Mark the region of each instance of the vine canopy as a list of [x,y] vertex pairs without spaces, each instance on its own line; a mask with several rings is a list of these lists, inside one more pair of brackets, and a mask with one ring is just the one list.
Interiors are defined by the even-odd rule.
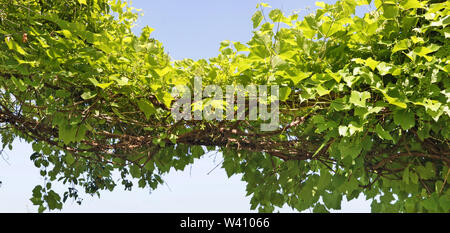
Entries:
[[[209,151],[223,152],[223,167],[229,176],[240,174],[247,185],[246,193],[251,196],[251,208],[268,213],[285,204],[299,211],[311,208],[317,213],[340,208],[343,198],[350,200],[362,195],[371,200],[372,212],[450,212],[450,193],[448,182],[450,159],[449,141],[450,133],[449,109],[450,87],[450,25],[449,1],[393,0],[341,0],[334,4],[316,3],[319,9],[303,17],[259,4],[249,23],[253,25],[253,38],[247,42],[222,41],[217,57],[198,60],[171,60],[160,42],[151,37],[152,28],[146,26],[138,37],[131,30],[139,15],[139,10],[122,1],[90,0],[64,1],[0,0],[0,133],[3,147],[11,147],[14,139],[19,138],[31,144],[34,152],[30,158],[46,179],[45,184],[34,187],[31,200],[41,211],[61,208],[68,198],[81,202],[78,188],[93,196],[103,190],[113,191],[120,182],[129,191],[133,186],[154,189],[163,182],[162,176],[172,169],[182,170]],[[194,77],[202,77],[203,86],[213,84],[224,88],[228,85],[279,85],[279,124],[274,131],[261,131],[260,126],[265,120],[175,120],[170,110],[179,98],[170,94],[176,85],[194,86]],[[207,96],[192,104],[198,109],[214,106],[215,102]],[[63,182],[68,190],[59,194],[52,189],[52,183]],[[363,16],[355,16],[355,8],[376,6]],[[113,179],[115,172],[121,175],[119,182]]]

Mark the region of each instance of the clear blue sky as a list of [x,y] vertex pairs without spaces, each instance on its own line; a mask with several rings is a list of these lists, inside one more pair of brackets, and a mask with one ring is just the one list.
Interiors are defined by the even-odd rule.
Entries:
[[[206,174],[222,161],[221,155],[207,155],[182,171],[172,171],[163,178],[168,183],[149,194],[148,190],[135,187],[132,192],[124,191],[119,185],[113,193],[106,191],[101,193],[101,199],[82,194],[83,202],[81,206],[70,201],[64,205],[63,212],[250,212],[249,197],[245,196],[245,183],[240,180],[240,176],[227,177],[225,172],[220,166],[208,175]],[[148,25],[155,29],[151,36],[163,43],[166,50],[173,59],[191,58],[197,59],[217,56],[220,41],[225,40],[246,42],[251,38],[252,32],[251,17],[255,10],[255,6],[260,1],[252,0],[162,0],[158,1],[148,0],[133,0],[132,6],[142,9],[145,15],[139,19],[133,32],[138,33],[143,26]],[[37,208],[29,201],[34,186],[45,182],[29,158],[32,153],[31,145],[16,140],[12,151],[6,150],[0,161],[0,179],[3,183],[0,189],[0,212],[36,212]],[[279,0],[277,1],[263,1],[275,8],[279,8],[287,13],[297,10],[301,16],[308,14],[307,8],[315,9],[314,0]],[[361,195],[358,199],[342,203],[342,212],[370,212],[370,203]],[[53,184],[57,191],[65,191],[62,185]],[[282,212],[293,212],[290,208],[286,207],[278,210]],[[323,1],[329,3],[336,1]]]

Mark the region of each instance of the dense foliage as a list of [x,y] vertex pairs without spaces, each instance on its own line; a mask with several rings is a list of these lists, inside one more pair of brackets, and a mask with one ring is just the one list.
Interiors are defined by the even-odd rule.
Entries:
[[[207,151],[217,150],[223,153],[223,167],[229,176],[240,173],[247,184],[247,195],[252,195],[251,208],[271,212],[277,206],[288,205],[300,211],[312,207],[316,213],[340,208],[344,196],[348,201],[361,195],[372,200],[372,212],[450,212],[450,191],[448,183],[450,160],[449,140],[450,136],[449,106],[450,90],[450,18],[448,1],[392,0],[375,0],[375,9],[361,17],[355,16],[355,7],[370,4],[371,0],[342,0],[330,5],[318,2],[319,10],[301,19],[296,15],[284,15],[282,11],[260,3],[252,18],[254,37],[247,43],[224,41],[220,44],[220,54],[213,59],[194,61],[190,59],[171,61],[160,42],[149,37],[153,29],[145,26],[140,36],[133,35],[131,28],[138,16],[137,10],[122,1],[90,0],[65,1],[53,0],[0,0],[0,133],[4,148],[10,145],[16,137],[31,143],[34,153],[30,157],[46,179],[46,184],[35,186],[31,200],[41,211],[61,208],[68,197],[80,201],[77,189],[81,188],[93,195],[102,190],[113,190],[118,183],[111,178],[114,171],[120,172],[122,185],[130,191],[133,185],[154,189],[163,182],[162,175],[173,169],[183,169]],[[259,127],[263,120],[200,121],[190,120],[174,121],[170,108],[175,101],[170,92],[175,85],[192,85],[195,76],[202,77],[204,85],[253,84],[280,85],[280,125],[276,131],[262,132]],[[68,191],[59,194],[52,190],[52,183],[59,181],[67,185]],[[202,107],[214,104],[205,97]]]

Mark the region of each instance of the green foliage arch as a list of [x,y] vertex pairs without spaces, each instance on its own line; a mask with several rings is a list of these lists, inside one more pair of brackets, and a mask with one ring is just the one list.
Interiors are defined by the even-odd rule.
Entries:
[[[118,184],[112,178],[112,171],[120,171],[122,186],[130,190],[133,185],[154,189],[163,182],[162,176],[173,168],[182,169],[209,150],[217,150],[223,153],[223,167],[229,176],[240,173],[247,184],[247,195],[252,195],[251,208],[269,212],[286,204],[299,211],[311,208],[317,213],[340,208],[343,198],[350,200],[362,194],[372,201],[372,212],[450,212],[450,193],[448,182],[450,158],[449,142],[450,54],[450,25],[449,1],[389,0],[376,0],[374,10],[360,17],[354,15],[356,6],[371,4],[371,0],[341,0],[332,5],[318,2],[320,9],[300,20],[297,15],[287,15],[262,3],[251,19],[254,29],[253,39],[246,43],[222,41],[218,57],[195,61],[188,59],[172,61],[157,40],[150,38],[152,29],[145,26],[140,36],[133,35],[131,28],[138,17],[138,11],[122,1],[88,0],[66,1],[0,0],[0,134],[4,147],[11,146],[14,138],[20,138],[31,144],[34,152],[31,158],[48,182],[35,188],[31,200],[41,211],[59,209],[68,198],[79,199],[76,187],[81,187],[89,194],[98,194],[102,190],[113,190]],[[194,77],[202,77],[204,85],[237,85],[260,84],[281,86],[279,129],[269,132],[259,131],[263,120],[201,121],[174,121],[170,108],[175,101],[169,93],[175,85],[193,85]],[[68,191],[59,194],[52,190],[53,182],[62,182],[68,186]]]

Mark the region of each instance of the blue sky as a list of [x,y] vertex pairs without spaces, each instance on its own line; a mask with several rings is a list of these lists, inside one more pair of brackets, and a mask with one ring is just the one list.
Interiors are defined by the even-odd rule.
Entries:
[[[240,180],[240,176],[227,177],[225,171],[219,167],[207,175],[222,159],[220,154],[208,154],[183,171],[172,171],[164,177],[167,185],[161,186],[150,194],[148,190],[135,187],[132,192],[124,191],[119,185],[113,193],[106,191],[101,193],[101,198],[82,195],[83,202],[81,206],[69,200],[65,205],[62,212],[250,212],[249,197],[245,196],[245,183]],[[140,29],[147,25],[155,29],[151,36],[163,43],[165,49],[173,59],[193,58],[197,59],[217,56],[220,41],[227,40],[245,42],[251,39],[252,31],[251,17],[254,13],[256,4],[261,1],[249,0],[162,0],[158,1],[148,0],[134,0],[131,5],[144,11],[144,16],[140,18],[134,32],[139,33]],[[0,189],[0,212],[36,212],[37,208],[29,201],[34,186],[45,182],[29,158],[32,153],[31,146],[16,139],[13,151],[6,150],[0,157],[0,179],[3,183]],[[273,7],[282,9],[286,14],[297,10],[301,17],[316,8],[313,0],[279,0],[277,1],[264,1]],[[370,212],[370,203],[361,195],[358,199],[342,203],[342,212]],[[62,185],[53,184],[56,190],[61,192],[65,190]],[[293,212],[289,207],[279,209],[280,212]],[[323,1],[329,4],[336,1]]]

